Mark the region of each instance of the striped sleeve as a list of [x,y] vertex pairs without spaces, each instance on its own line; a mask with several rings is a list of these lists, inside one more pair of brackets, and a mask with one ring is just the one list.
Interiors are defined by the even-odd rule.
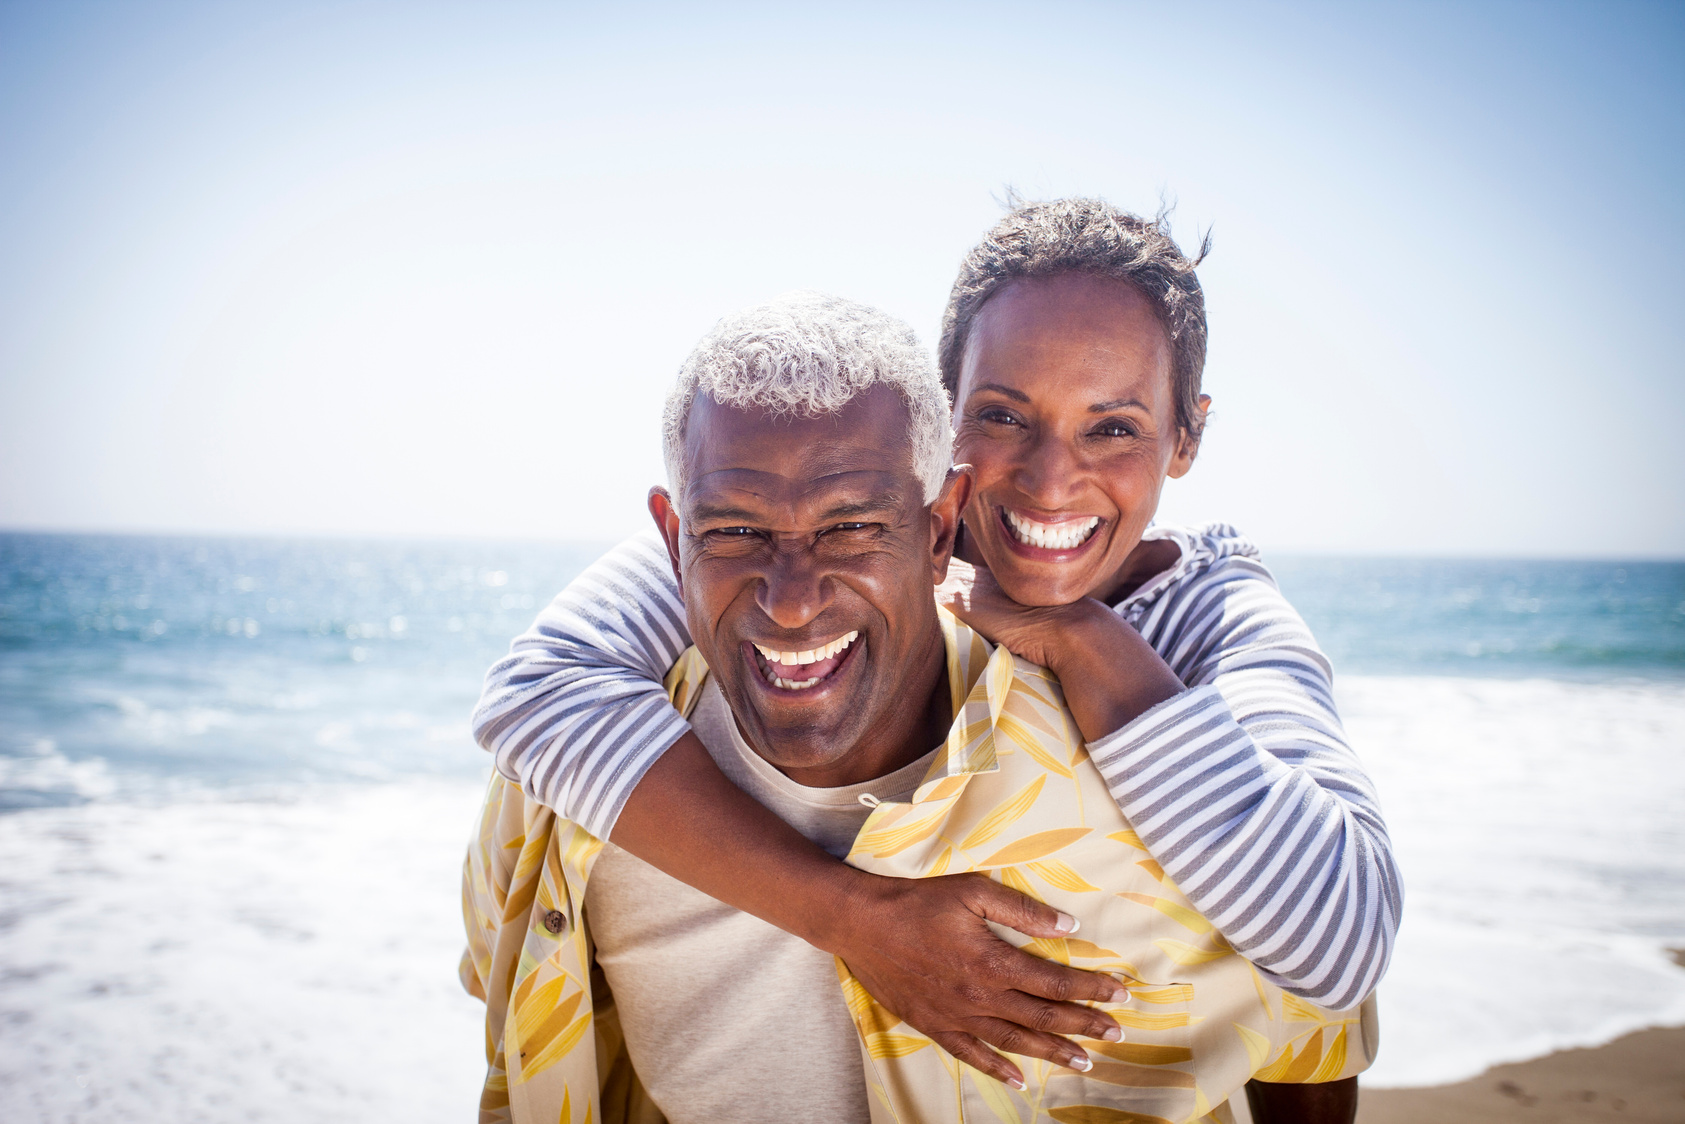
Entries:
[[529,630],[514,640],[508,655],[491,667],[472,720],[476,741],[493,755],[498,771],[530,796],[606,840],[628,796],[653,762],[690,728],[671,705],[661,682],[667,670],[691,643],[674,576],[662,540],[652,530],[622,543],[582,573],[542,611]]
[[1331,670],[1308,629],[1249,550],[1220,556],[1205,572],[1176,583],[1135,623],[1189,689],[1088,747],[1122,809],[1158,863],[1231,944],[1281,987],[1333,1010],[1355,1007],[1373,990],[1388,964],[1402,906],[1402,887],[1374,788],[1345,739],[1332,697]]

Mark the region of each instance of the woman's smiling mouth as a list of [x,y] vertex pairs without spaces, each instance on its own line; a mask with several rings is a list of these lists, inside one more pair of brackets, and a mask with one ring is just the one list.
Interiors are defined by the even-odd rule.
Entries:
[[859,636],[857,629],[818,646],[802,650],[781,650],[751,642],[757,657],[755,662],[763,678],[774,687],[791,691],[809,690],[831,676],[846,659],[850,647]]
[[1096,516],[1080,516],[1052,522],[1042,522],[1003,506],[999,509],[1002,526],[1006,530],[1008,540],[1014,547],[1029,548],[1037,553],[1066,554],[1080,550],[1092,539],[1102,520]]

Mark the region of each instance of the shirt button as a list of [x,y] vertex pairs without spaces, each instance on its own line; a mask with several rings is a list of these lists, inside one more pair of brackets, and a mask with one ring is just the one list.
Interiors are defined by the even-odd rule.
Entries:
[[544,917],[544,924],[546,929],[553,934],[559,934],[566,928],[566,919],[563,913],[557,910],[551,910]]

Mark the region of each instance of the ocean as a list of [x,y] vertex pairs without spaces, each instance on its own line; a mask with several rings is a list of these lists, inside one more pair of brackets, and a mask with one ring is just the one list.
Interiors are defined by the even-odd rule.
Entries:
[[[462,992],[454,974],[461,943],[456,874],[490,764],[469,738],[468,719],[485,667],[602,545],[0,534],[0,1120],[463,1120],[474,1111],[483,1064],[481,1006]],[[1685,563],[1269,558],[1281,582],[1332,658],[1347,732],[1378,783],[1408,888],[1405,924],[1381,997],[1383,1048],[1369,1085],[1435,1084],[1565,1045],[1594,1044],[1641,1025],[1685,1023],[1685,971],[1669,956],[1685,935]]]

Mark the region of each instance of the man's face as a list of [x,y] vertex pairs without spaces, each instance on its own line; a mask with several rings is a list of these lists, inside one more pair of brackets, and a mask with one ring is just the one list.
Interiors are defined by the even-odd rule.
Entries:
[[836,414],[819,418],[773,417],[761,411],[730,408],[698,395],[687,423],[687,487],[676,514],[662,489],[651,493],[651,508],[674,556],[693,639],[716,677],[747,740],[763,757],[803,784],[834,785],[872,778],[910,728],[922,726],[927,700],[945,658],[931,590],[944,572],[969,480],[957,474],[932,509],[927,507],[911,463],[907,408],[895,389],[880,384]]

